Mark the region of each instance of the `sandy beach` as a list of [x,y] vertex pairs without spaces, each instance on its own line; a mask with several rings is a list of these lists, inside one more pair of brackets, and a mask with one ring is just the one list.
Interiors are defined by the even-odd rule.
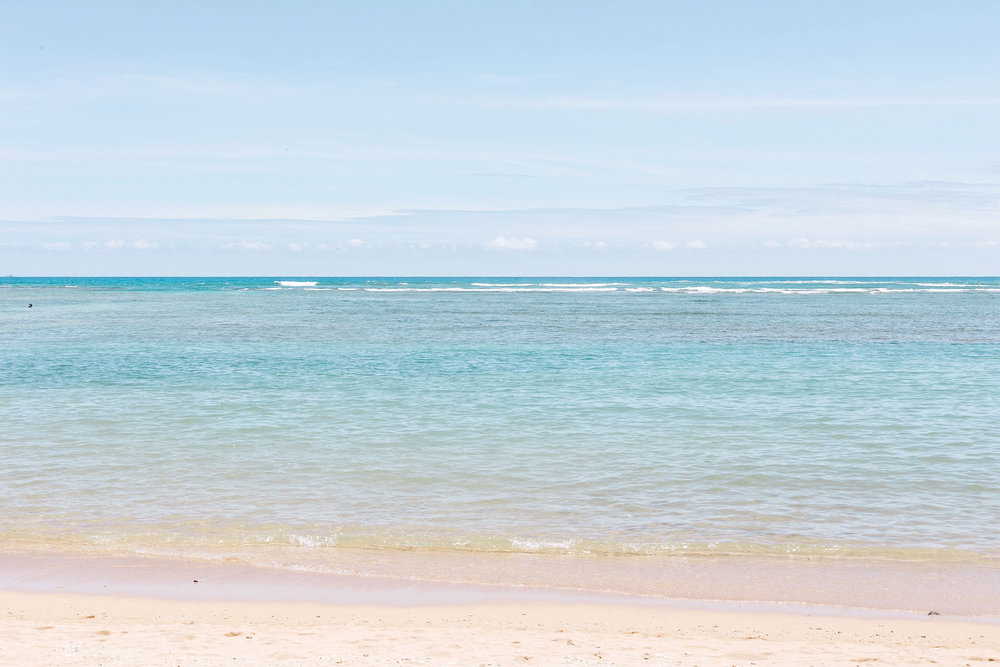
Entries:
[[[928,611],[824,604],[654,597],[544,587],[479,585],[299,572],[241,565],[178,560],[15,554],[0,556],[0,663],[26,665],[222,665],[399,664],[487,665],[533,664],[840,665],[870,663],[971,665],[1000,660],[1000,623],[996,615],[969,607],[959,614],[947,608],[929,616]],[[804,570],[821,579],[824,571],[840,582],[868,571],[868,581],[881,577],[898,589],[899,600],[937,600],[950,604],[941,581],[921,586],[910,569],[910,590],[905,590],[903,568],[843,565],[822,570],[813,565]],[[747,573],[761,573],[746,562],[686,564],[684,572],[727,574],[726,568],[745,567]],[[785,564],[787,579],[804,576]]]
[[490,603],[405,607],[266,602],[183,601],[72,594],[2,592],[3,621],[0,625],[0,663],[24,665],[223,665],[396,664],[497,665],[525,664],[836,665],[871,663],[972,665],[1000,660],[1000,625],[939,617],[860,617],[772,612],[592,604]]

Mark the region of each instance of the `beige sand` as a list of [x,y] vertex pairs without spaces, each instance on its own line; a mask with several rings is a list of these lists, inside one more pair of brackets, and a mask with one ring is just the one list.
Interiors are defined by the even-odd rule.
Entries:
[[499,665],[527,664],[844,665],[861,663],[976,665],[1000,660],[1000,625],[944,617],[859,617],[673,607],[529,602],[414,607],[354,606],[302,603],[184,601],[76,594],[3,592],[0,628],[0,665],[235,665],[392,664]]

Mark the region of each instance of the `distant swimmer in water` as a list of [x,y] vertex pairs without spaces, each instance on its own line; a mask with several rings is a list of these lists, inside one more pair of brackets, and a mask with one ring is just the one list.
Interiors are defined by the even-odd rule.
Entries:
[[33,306],[30,302],[28,305],[28,308],[32,308]]

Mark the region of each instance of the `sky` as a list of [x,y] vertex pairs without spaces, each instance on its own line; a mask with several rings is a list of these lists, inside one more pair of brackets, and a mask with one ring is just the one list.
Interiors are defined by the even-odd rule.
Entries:
[[19,2],[0,0],[0,275],[658,275],[1000,275],[1000,19],[999,2],[654,2],[520,1],[190,2]]

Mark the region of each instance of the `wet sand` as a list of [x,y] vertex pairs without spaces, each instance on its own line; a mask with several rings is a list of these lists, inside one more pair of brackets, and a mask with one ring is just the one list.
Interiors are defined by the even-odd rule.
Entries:
[[121,555],[43,550],[0,553],[0,590],[100,594],[192,600],[198,599],[404,605],[534,601],[656,604],[663,601],[765,603],[820,606],[855,614],[871,611],[939,612],[947,616],[1000,617],[1000,565],[993,562],[900,561],[847,559],[724,557],[608,558],[549,555],[380,550],[326,549],[319,559],[313,549],[290,554],[280,548],[235,557],[219,555],[212,559],[157,556]]

